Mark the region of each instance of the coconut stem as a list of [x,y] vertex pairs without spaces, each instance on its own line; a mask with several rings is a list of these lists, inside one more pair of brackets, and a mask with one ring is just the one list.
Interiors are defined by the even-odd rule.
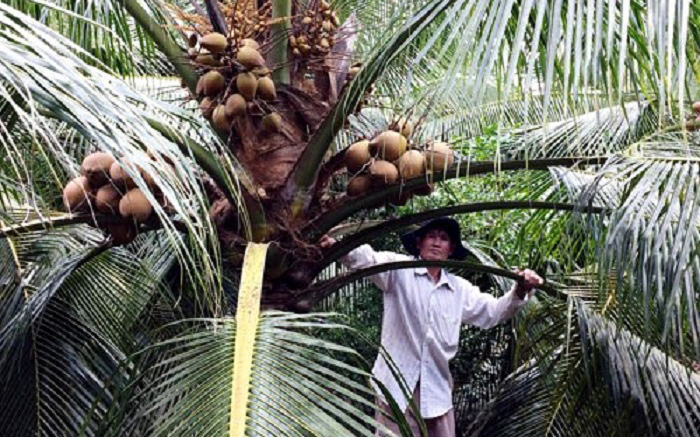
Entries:
[[[524,279],[514,272],[497,267],[463,261],[449,260],[434,261],[418,260],[416,261],[404,261],[385,263],[357,270],[320,282],[300,295],[299,302],[303,303],[302,307],[311,308],[321,300],[338,290],[343,286],[362,278],[386,271],[422,267],[445,267],[500,276],[520,282]],[[566,294],[549,282],[536,287],[554,298],[566,298]]]
[[388,200],[396,196],[403,190],[413,190],[426,186],[430,183],[442,182],[450,179],[472,177],[477,175],[495,173],[499,171],[532,170],[544,170],[554,166],[599,165],[606,162],[607,157],[572,157],[568,158],[552,158],[536,160],[514,161],[502,162],[498,165],[495,161],[473,162],[468,167],[465,163],[455,164],[444,173],[434,173],[429,181],[424,177],[419,177],[405,181],[401,184],[397,183],[374,191],[337,208],[332,209],[314,220],[314,230],[320,234],[323,234],[347,218],[360,211],[370,209],[383,204]]
[[126,10],[154,41],[162,53],[163,52],[174,67],[178,74],[185,82],[192,93],[195,94],[198,77],[194,68],[186,59],[185,53],[163,28],[163,26],[153,20],[149,15],[147,11],[142,8],[137,0],[121,0]]
[[354,233],[349,235],[340,242],[334,245],[324,254],[323,263],[329,264],[363,244],[368,243],[379,236],[437,217],[488,211],[524,209],[562,211],[579,211],[583,213],[599,214],[606,212],[605,208],[564,203],[524,200],[526,201],[506,201],[484,202],[464,204],[435,209],[423,212],[407,215],[397,219],[389,220]]
[[205,4],[210,21],[214,31],[226,36],[228,35],[227,27],[222,13],[220,9],[218,4],[218,0],[205,0]]
[[291,0],[273,0],[272,16],[274,24],[271,27],[271,38],[273,45],[268,55],[268,63],[274,70],[272,74],[272,78],[276,83],[288,85],[290,82],[290,74],[288,62],[288,51],[289,31],[291,28]]

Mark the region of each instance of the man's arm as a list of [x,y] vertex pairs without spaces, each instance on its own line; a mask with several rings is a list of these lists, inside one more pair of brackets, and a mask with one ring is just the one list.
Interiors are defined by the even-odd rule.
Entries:
[[483,293],[475,286],[464,279],[463,283],[465,296],[462,311],[462,322],[483,328],[488,329],[514,316],[528,301],[535,287],[542,284],[543,280],[534,271],[528,269],[516,272],[524,278],[521,282],[515,284],[511,290],[502,297],[497,298],[487,293]]
[[[394,252],[377,252],[369,244],[364,244],[351,251],[340,259],[341,263],[352,270],[370,267],[381,264],[398,261],[402,261],[407,258]],[[368,277],[378,287],[384,291],[389,291],[389,286],[393,281],[395,271],[386,271]],[[323,249],[329,247],[336,243],[335,239],[326,235],[320,239],[320,245]]]

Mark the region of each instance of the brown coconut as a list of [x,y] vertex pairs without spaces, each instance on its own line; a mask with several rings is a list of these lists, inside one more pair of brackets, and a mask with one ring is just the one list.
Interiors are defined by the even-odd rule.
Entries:
[[250,69],[265,66],[265,61],[261,54],[255,48],[248,46],[244,46],[239,49],[236,60],[246,68]]
[[95,152],[86,156],[83,161],[81,167],[81,174],[87,178],[89,183],[92,188],[97,188],[105,184],[109,179],[109,173],[111,165],[114,163],[115,159],[111,154],[104,152]]
[[397,132],[389,130],[383,132],[373,139],[370,144],[371,150],[374,153],[380,158],[387,161],[394,161],[400,157],[406,151],[407,145],[406,138]]
[[209,66],[216,67],[220,65],[219,61],[207,50],[201,50],[195,58],[195,62],[200,64]]
[[692,106],[693,111],[697,114],[700,114],[700,101],[696,102],[694,102]]
[[105,227],[106,232],[111,236],[112,240],[112,245],[117,246],[124,245],[129,243],[133,241],[137,235],[137,230],[135,226],[131,223],[113,223],[111,224],[107,224]]
[[246,114],[247,110],[247,104],[245,99],[242,95],[238,94],[232,94],[227,100],[225,106],[225,113],[227,117],[233,117],[240,116]]
[[391,130],[398,132],[407,139],[409,138],[412,133],[412,125],[407,119],[402,117],[397,122],[392,123]]
[[425,153],[427,169],[434,172],[442,172],[449,168],[454,163],[454,153],[447,143],[441,142],[434,142],[427,145]]
[[265,100],[271,101],[277,98],[275,85],[272,79],[268,77],[262,77],[258,79],[257,88],[257,92],[260,97]]
[[132,165],[130,161],[125,158],[121,164],[115,161],[110,168],[110,176],[112,183],[118,186],[122,187],[131,188],[135,185],[133,179],[126,171],[123,166],[131,166]]
[[424,174],[425,172],[426,163],[425,156],[420,152],[416,150],[410,150],[400,157],[398,164],[399,172],[403,179],[410,179]]
[[259,51],[260,45],[253,39],[249,38],[245,38],[241,40],[240,45],[242,47],[249,47]]
[[210,119],[216,106],[216,104],[213,99],[209,97],[205,97],[200,103],[200,109],[202,112],[204,117],[208,119]]
[[277,132],[281,131],[282,125],[282,117],[278,113],[274,112],[264,116],[262,119],[262,126],[265,131],[270,132]]
[[241,73],[237,75],[236,82],[238,93],[242,95],[247,101],[252,101],[255,97],[257,91],[258,81],[254,74],[250,73]]
[[215,127],[220,131],[227,134],[231,131],[231,120],[227,117],[226,112],[226,105],[218,105],[214,110],[212,116],[212,120]]
[[98,211],[103,212],[101,213],[117,214],[119,210],[119,205],[122,195],[112,184],[108,184],[101,187],[97,192],[95,196],[95,205]]
[[71,180],[65,187],[63,191],[63,201],[64,205],[68,210],[70,212],[86,211],[90,209],[89,206],[90,202],[93,198],[88,180],[84,175]]
[[348,181],[347,188],[347,194],[352,197],[360,195],[365,193],[369,190],[371,186],[372,180],[370,176],[365,174],[361,174],[353,177]]
[[371,159],[369,148],[369,141],[363,140],[350,145],[345,154],[345,162],[348,172],[355,173],[361,170]]
[[194,48],[196,45],[199,39],[197,34],[193,32],[191,33],[189,33],[187,37],[188,39],[188,45],[190,48]]
[[373,185],[380,186],[395,183],[399,177],[398,168],[390,162],[377,159],[370,164],[369,171]]
[[223,75],[217,71],[212,70],[207,73],[200,78],[198,82],[198,89],[200,81],[202,84],[201,89],[201,93],[209,97],[214,97],[224,90],[226,86],[225,79]]
[[202,37],[200,41],[200,45],[212,53],[219,54],[224,52],[228,44],[226,37],[222,33],[212,32]]
[[138,223],[145,222],[150,216],[152,212],[152,207],[145,195],[139,188],[133,188],[124,195],[119,204],[119,211],[122,217],[129,219],[132,219]]

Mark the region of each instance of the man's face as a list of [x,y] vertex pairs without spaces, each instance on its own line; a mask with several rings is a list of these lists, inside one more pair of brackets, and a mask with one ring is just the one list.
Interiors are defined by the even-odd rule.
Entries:
[[454,252],[454,245],[450,239],[449,235],[443,229],[430,229],[423,235],[425,236],[417,238],[417,246],[421,258],[425,260],[446,260]]

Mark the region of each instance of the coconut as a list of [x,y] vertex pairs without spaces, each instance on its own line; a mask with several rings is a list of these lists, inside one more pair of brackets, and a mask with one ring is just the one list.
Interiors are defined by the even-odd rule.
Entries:
[[104,152],[95,152],[86,156],[83,161],[81,167],[81,175],[86,176],[91,187],[97,188],[103,185],[108,181],[110,168],[116,159],[111,154]]
[[694,131],[699,129],[700,127],[700,117],[696,118],[698,119],[692,119],[687,121],[685,125],[687,131]]
[[188,45],[190,48],[194,48],[196,45],[198,41],[198,36],[196,33],[192,32],[187,36],[188,40]]
[[400,174],[403,179],[410,179],[425,174],[425,162],[426,164],[425,156],[420,152],[416,150],[411,150],[402,155],[400,159],[399,158],[398,166]]
[[63,191],[63,201],[65,206],[70,212],[83,211],[89,210],[89,205],[92,198],[91,189],[87,177],[81,176],[71,180],[65,187]]
[[282,127],[282,117],[278,113],[274,112],[264,116],[262,119],[262,126],[265,131],[270,132],[279,132]]
[[365,140],[362,140],[351,145],[345,153],[345,165],[350,173],[355,173],[359,171],[369,162],[371,158],[369,150],[369,141]]
[[209,97],[205,97],[200,103],[200,109],[202,112],[204,117],[208,119],[211,118],[212,115],[215,108],[215,103],[213,99]]
[[239,49],[236,60],[246,68],[250,69],[258,67],[262,67],[265,65],[265,61],[261,54],[254,48],[248,46],[244,46]]
[[406,151],[407,143],[406,138],[397,132],[389,130],[383,132],[373,139],[370,145],[373,152],[375,153],[381,158],[388,161],[394,161],[400,157]]
[[276,92],[275,85],[272,79],[268,77],[261,77],[258,81],[257,85],[258,93],[261,98],[265,100],[271,101],[276,99]]
[[695,113],[698,114],[700,113],[700,101],[693,103],[692,108]]
[[95,196],[95,205],[98,211],[105,213],[117,214],[119,210],[119,203],[121,198],[121,194],[113,185],[109,184],[101,187],[97,192]]
[[213,110],[212,120],[215,127],[220,131],[227,134],[231,131],[231,121],[226,115],[226,105],[219,105]]
[[204,48],[215,54],[219,54],[224,52],[228,44],[226,37],[222,33],[212,32],[202,37],[200,41],[200,45]]
[[115,161],[110,168],[110,177],[113,183],[119,186],[129,188],[135,186],[135,184],[132,177],[125,171],[124,166],[128,166],[129,168],[133,168],[133,165],[130,160],[124,159],[121,164]]
[[398,168],[390,162],[377,159],[370,164],[369,171],[373,185],[380,186],[395,183],[398,179],[399,175]]
[[443,142],[434,142],[426,147],[425,156],[426,154],[426,165],[428,170],[436,172],[443,172],[453,164],[454,160],[454,153],[450,148],[448,144]]
[[412,125],[407,119],[402,117],[397,121],[392,124],[391,130],[398,132],[406,138],[408,139],[412,132]]
[[207,50],[201,50],[199,54],[196,56],[195,61],[197,63],[213,67],[216,67],[220,65],[219,61]]
[[145,195],[139,188],[133,188],[124,195],[119,204],[119,211],[122,217],[133,220],[139,223],[145,222],[150,216],[152,212],[152,207]]
[[137,235],[137,230],[132,223],[113,223],[105,225],[106,231],[111,237],[113,246],[118,246],[127,244],[133,241]]
[[351,178],[348,182],[347,187],[347,194],[350,196],[357,196],[363,194],[367,192],[371,186],[372,178],[368,175],[362,174]]
[[250,73],[239,73],[236,79],[236,84],[238,91],[246,100],[251,101],[255,98],[255,96],[257,89],[258,83],[257,79],[254,74]]
[[224,90],[226,86],[225,79],[223,75],[217,71],[212,70],[207,73],[200,78],[198,82],[198,88],[200,81],[202,84],[201,91],[205,96],[214,97]]
[[254,39],[249,38],[245,38],[241,40],[240,45],[242,47],[249,47],[256,50],[259,50],[260,46]]
[[225,113],[227,117],[233,117],[243,115],[247,112],[247,105],[246,101],[242,95],[238,94],[232,94],[227,100],[225,106]]

